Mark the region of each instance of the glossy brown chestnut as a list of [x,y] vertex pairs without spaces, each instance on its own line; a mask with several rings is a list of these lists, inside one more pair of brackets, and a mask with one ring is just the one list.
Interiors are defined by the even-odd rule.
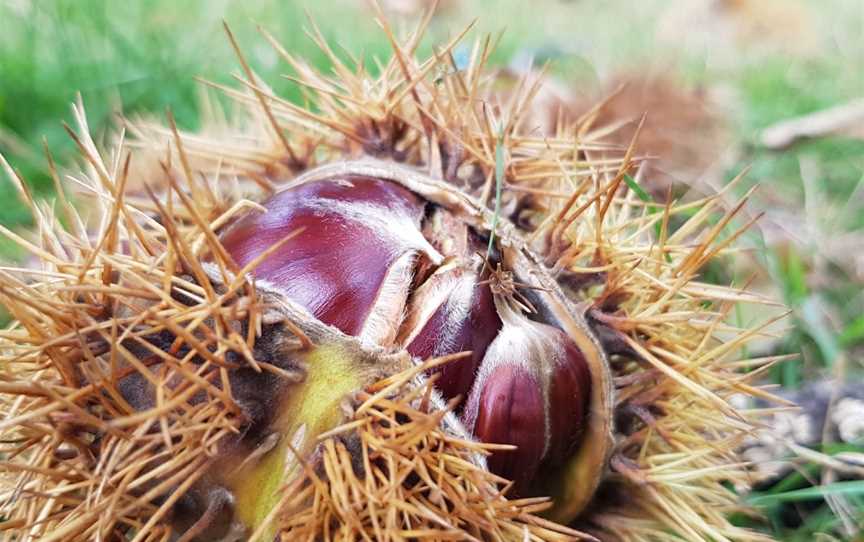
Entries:
[[467,427],[479,438],[485,441],[518,446],[516,450],[497,452],[490,461],[490,467],[494,472],[514,480],[516,491],[524,491],[541,464],[555,465],[566,459],[581,432],[590,394],[591,383],[587,365],[580,351],[562,331],[550,325],[534,322],[524,316],[510,299],[495,298],[496,308],[502,317],[503,327],[487,351],[468,399],[463,417]]
[[527,368],[520,365],[503,363],[489,374],[478,391],[476,418],[473,429],[475,436],[483,442],[514,445],[517,449],[510,451],[497,451],[488,461],[490,469],[497,474],[514,481],[514,487],[522,491],[534,477],[543,457],[547,439],[545,419],[547,407],[544,400],[541,384]]
[[228,228],[222,237],[224,246],[240,266],[247,265],[277,243],[292,235],[279,249],[266,256],[252,272],[255,278],[306,308],[321,321],[369,343],[407,350],[414,358],[423,359],[470,351],[465,357],[439,367],[437,387],[445,398],[463,397],[459,410],[466,428],[482,441],[514,445],[517,449],[497,451],[489,460],[490,470],[514,481],[517,493],[526,493],[539,469],[562,465],[572,454],[583,428],[591,396],[592,378],[582,352],[564,331],[548,323],[530,320],[506,289],[494,288],[482,255],[489,240],[457,214],[394,181],[359,175],[314,179],[287,187],[264,203],[266,212],[250,214]]
[[246,265],[272,246],[292,234],[296,235],[254,269],[255,279],[268,281],[292,300],[307,308],[314,316],[348,334],[367,338],[374,342],[384,343],[393,340],[409,289],[416,260],[421,256],[436,262],[441,258],[419,232],[425,204],[419,197],[394,183],[367,177],[351,177],[309,183],[279,192],[264,203],[266,213],[251,213],[230,228],[222,237],[224,247],[240,266]]
[[584,427],[584,421],[587,414],[591,387],[591,376],[585,359],[582,353],[562,331],[555,329],[554,331],[559,337],[558,347],[563,348],[563,352],[559,352],[560,358],[550,378],[549,389],[549,404],[550,442],[547,456],[549,465],[558,466],[572,454]]
[[501,323],[494,306],[493,297],[488,284],[482,284],[477,274],[463,267],[450,266],[439,270],[417,290],[411,305],[411,311],[403,327],[403,333],[410,333],[401,341],[410,354],[420,359],[425,359],[470,351],[470,356],[445,364],[436,370],[440,375],[436,385],[445,397],[452,398],[457,396],[466,397],[488,347],[498,333]]

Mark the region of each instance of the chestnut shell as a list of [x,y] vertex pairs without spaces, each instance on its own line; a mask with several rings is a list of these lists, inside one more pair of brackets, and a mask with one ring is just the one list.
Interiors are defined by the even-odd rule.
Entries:
[[[585,508],[602,479],[613,445],[613,392],[611,375],[606,355],[579,308],[571,301],[516,227],[503,217],[498,217],[494,233],[499,259],[505,268],[513,272],[517,281],[533,289],[531,302],[546,321],[564,332],[577,348],[587,367],[590,379],[590,393],[581,438],[572,450],[554,450],[557,466],[530,473],[533,480],[532,493],[551,495],[555,506],[546,514],[553,520],[564,523],[571,521]],[[330,163],[308,171],[286,184],[274,197],[290,199],[323,182],[344,179],[360,180],[364,183],[392,183],[400,201],[412,201],[415,196],[441,207],[483,236],[492,236],[493,213],[470,195],[447,183],[429,177],[417,170],[397,164],[373,159]],[[349,325],[340,321],[338,313],[320,315],[325,321],[349,333],[356,331],[357,323]],[[232,243],[230,228],[225,237],[230,252]],[[267,263],[266,273],[279,272]],[[573,375],[574,382],[583,379],[585,375]],[[516,470],[507,468],[509,474],[515,477]],[[240,257],[241,264],[250,258]],[[553,416],[551,423],[558,423]]]

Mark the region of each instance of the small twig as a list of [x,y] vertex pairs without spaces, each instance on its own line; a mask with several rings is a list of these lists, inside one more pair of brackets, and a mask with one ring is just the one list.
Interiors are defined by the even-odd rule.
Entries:
[[864,138],[864,99],[858,99],[850,102],[777,123],[763,130],[760,139],[762,144],[766,147],[773,150],[781,150],[788,147],[801,139],[840,134],[848,134],[854,137]]

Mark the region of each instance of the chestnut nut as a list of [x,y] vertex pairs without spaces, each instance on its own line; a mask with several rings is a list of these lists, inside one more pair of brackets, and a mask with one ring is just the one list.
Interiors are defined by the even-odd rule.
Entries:
[[462,397],[459,409],[466,428],[484,442],[514,445],[516,450],[498,450],[489,461],[490,470],[513,481],[516,492],[526,491],[542,465],[561,465],[572,452],[583,429],[591,392],[590,370],[579,347],[553,322],[534,321],[524,314],[524,308],[505,293],[493,292],[483,256],[489,234],[445,207],[389,179],[353,174],[294,183],[262,203],[267,211],[250,213],[228,228],[222,235],[222,244],[240,267],[247,264],[293,232],[298,232],[255,268],[253,276],[309,310],[317,319],[371,344],[405,349],[420,360],[470,350],[470,355],[438,368],[437,387],[445,398]]

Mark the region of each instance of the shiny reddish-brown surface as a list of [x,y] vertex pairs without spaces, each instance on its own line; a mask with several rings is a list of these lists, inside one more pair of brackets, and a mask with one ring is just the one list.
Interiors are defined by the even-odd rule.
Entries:
[[421,331],[406,348],[414,356],[422,359],[453,354],[465,351],[472,351],[470,356],[445,364],[438,369],[440,376],[436,385],[445,397],[452,398],[460,395],[464,400],[474,381],[476,372],[490,344],[497,334],[502,324],[496,312],[488,284],[476,285],[477,277],[474,273],[465,275],[462,279],[473,282],[473,294],[470,300],[470,309],[465,318],[455,318],[449,302],[445,302],[437,309]]
[[559,466],[572,454],[583,430],[591,391],[590,373],[583,354],[563,331],[551,325],[530,321],[524,315],[505,311],[506,324],[489,347],[479,369],[476,384],[471,388],[463,418],[471,431],[482,441],[518,446],[516,451],[494,451],[489,460],[489,467],[495,473],[514,480],[516,493],[520,494],[529,489],[530,481],[539,469]]
[[517,445],[517,450],[496,451],[489,459],[489,466],[492,471],[514,481],[517,491],[525,487],[535,475],[543,456],[545,444],[545,407],[540,384],[525,368],[512,364],[504,364],[496,369],[489,377],[482,388],[474,431],[475,436],[485,442]]
[[371,209],[383,223],[390,221],[396,228],[412,222],[419,230],[424,204],[416,195],[394,183],[366,177],[353,177],[336,182],[332,180],[314,182],[278,193],[265,202],[267,213],[251,213],[230,228],[222,238],[223,246],[241,267],[246,265],[270,247],[292,233],[303,230],[255,268],[252,274],[258,279],[264,279],[279,287],[289,298],[302,305],[323,322],[337,327],[345,333],[355,335],[359,333],[376,298],[386,274],[397,258],[412,248],[398,236],[389,235],[369,225],[368,221],[346,212],[337,205],[347,203],[359,213]]
[[589,370],[584,356],[563,332],[559,332],[561,343],[564,347],[565,355],[563,362],[556,366],[551,378],[549,393],[550,441],[546,459],[552,464],[559,464],[571,455],[582,430],[590,396],[591,382]]

